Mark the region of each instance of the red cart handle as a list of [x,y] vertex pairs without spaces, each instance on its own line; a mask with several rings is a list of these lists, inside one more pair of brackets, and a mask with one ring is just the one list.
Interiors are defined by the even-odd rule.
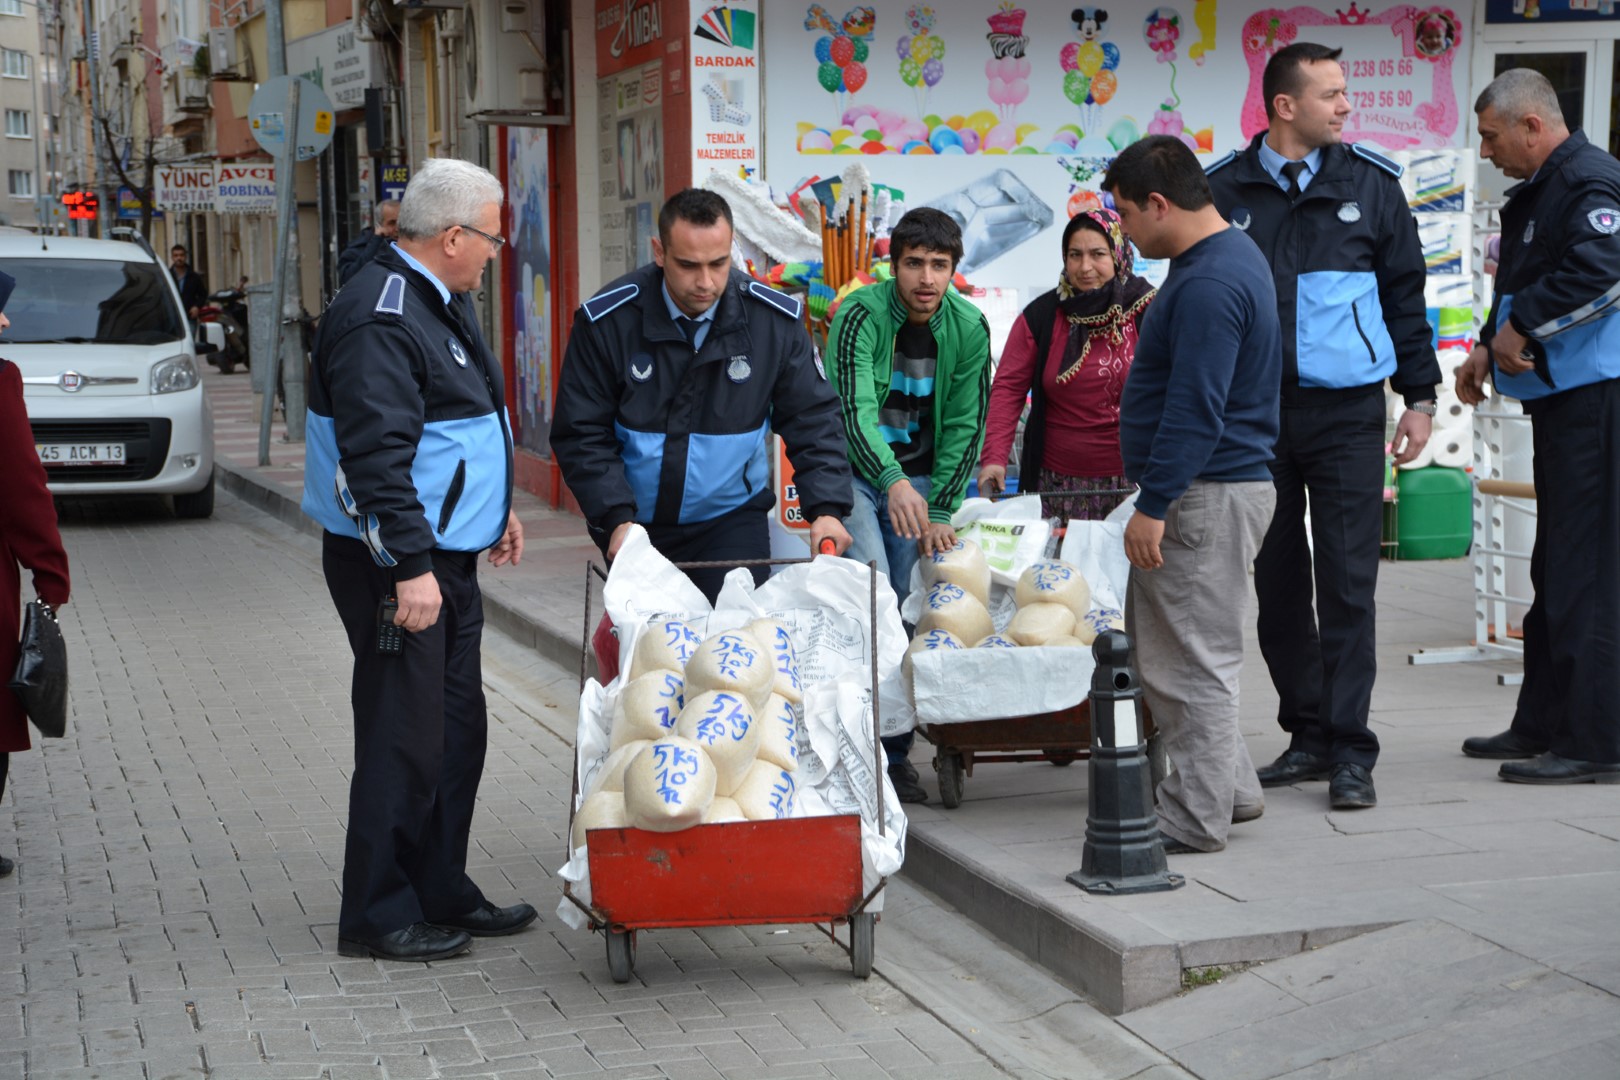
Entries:
[[836,543],[832,538],[828,537],[821,540],[817,554],[833,555],[837,554]]

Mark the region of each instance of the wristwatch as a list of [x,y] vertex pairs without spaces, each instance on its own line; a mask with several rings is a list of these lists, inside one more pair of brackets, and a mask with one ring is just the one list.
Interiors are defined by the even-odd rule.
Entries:
[[1436,416],[1437,410],[1437,405],[1436,400],[1430,400],[1417,402],[1409,406],[1409,410],[1423,414],[1432,418]]

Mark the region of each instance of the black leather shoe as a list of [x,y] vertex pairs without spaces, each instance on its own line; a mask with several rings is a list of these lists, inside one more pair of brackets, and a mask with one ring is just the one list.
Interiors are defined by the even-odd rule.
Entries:
[[1288,750],[1271,763],[1257,770],[1259,781],[1262,787],[1284,786],[1307,780],[1327,779],[1330,766],[1325,757],[1302,751]]
[[535,908],[525,902],[503,908],[485,900],[482,906],[472,912],[458,918],[434,920],[434,925],[449,930],[463,931],[475,937],[492,937],[509,935],[518,932],[534,922],[538,914]]
[[1329,790],[1331,807],[1336,810],[1345,810],[1371,808],[1377,806],[1377,798],[1370,772],[1364,767],[1350,763],[1340,763],[1333,766]]
[[1517,783],[1551,785],[1585,783],[1620,784],[1620,763],[1597,763],[1565,758],[1549,751],[1527,762],[1510,762],[1500,766],[1499,775],[1503,781]]
[[[1161,845],[1164,851],[1168,855],[1212,853],[1194,847],[1179,840],[1167,834],[1161,832]],[[1223,848],[1212,849],[1217,852]]]
[[901,803],[919,804],[928,802],[927,794],[920,784],[920,777],[915,767],[905,760],[889,766],[887,772],[897,797]]
[[1519,735],[1510,729],[1494,736],[1479,736],[1466,738],[1462,744],[1462,752],[1467,756],[1484,759],[1511,759],[1532,758],[1546,752],[1547,748]]
[[15,861],[4,857],[0,857],[0,879],[8,876],[15,870]]
[[374,939],[339,938],[339,954],[346,957],[372,957],[382,959],[423,962],[444,959],[468,951],[472,937],[464,931],[447,930],[422,922]]

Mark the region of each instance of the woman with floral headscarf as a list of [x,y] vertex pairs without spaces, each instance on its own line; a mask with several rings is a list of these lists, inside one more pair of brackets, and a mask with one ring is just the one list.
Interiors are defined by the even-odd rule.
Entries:
[[1120,398],[1135,350],[1141,321],[1155,290],[1132,272],[1133,254],[1115,211],[1100,208],[1083,211],[1072,218],[1063,231],[1064,268],[1056,288],[1037,297],[1015,321],[1002,354],[991,391],[978,483],[981,494],[996,494],[1005,489],[1006,466],[1026,397],[1033,399],[1021,455],[1020,490],[1048,492],[1123,492],[1119,494],[1062,495],[1043,499],[1043,514],[1065,518],[1102,519],[1124,499],[1129,486],[1124,476],[1118,441]]

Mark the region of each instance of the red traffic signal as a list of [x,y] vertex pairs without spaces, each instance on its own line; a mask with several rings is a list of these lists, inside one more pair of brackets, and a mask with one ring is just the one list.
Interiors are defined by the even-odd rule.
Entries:
[[89,191],[69,191],[61,194],[61,203],[67,209],[69,218],[73,220],[97,220],[99,209],[99,200],[96,193]]

